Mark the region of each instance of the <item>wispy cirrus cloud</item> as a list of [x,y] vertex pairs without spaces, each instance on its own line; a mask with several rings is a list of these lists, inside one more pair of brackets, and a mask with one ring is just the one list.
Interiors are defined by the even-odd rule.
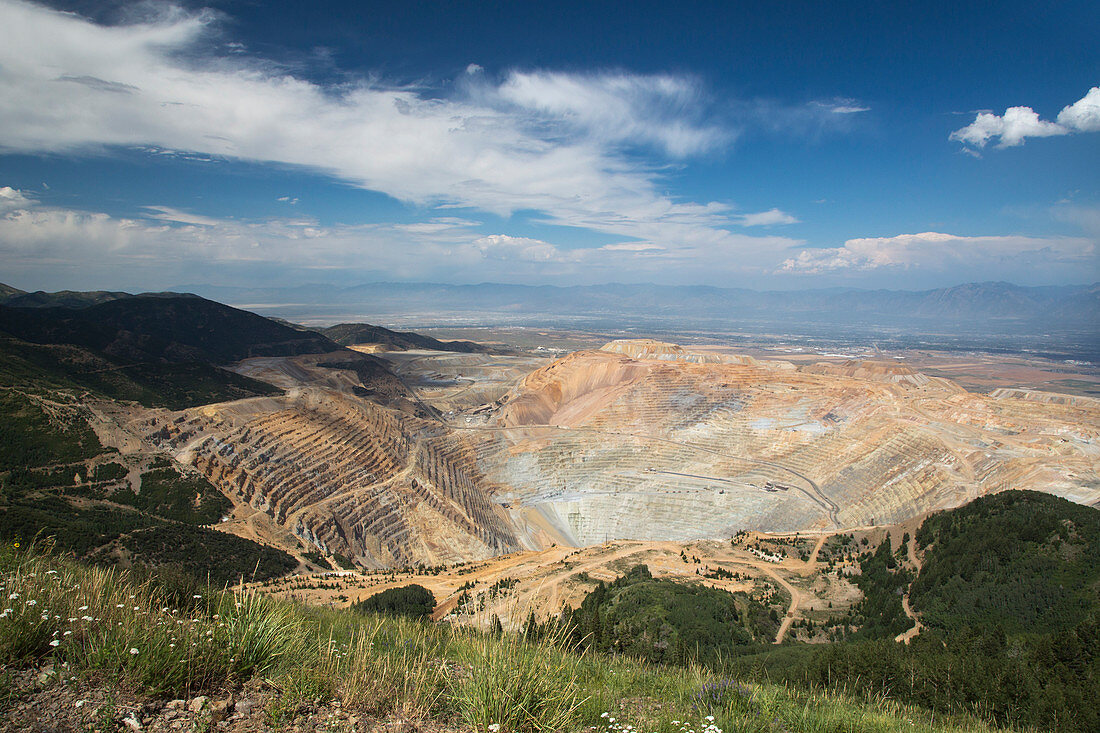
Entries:
[[220,220],[179,210],[175,208],[164,206],[145,206],[144,208],[149,212],[148,217],[155,220],[202,226],[217,226],[221,224]]
[[641,76],[625,73],[571,74],[547,72],[511,72],[500,86],[489,90],[487,95],[540,117],[545,124],[580,132],[586,137],[607,144],[654,144],[672,157],[679,158],[709,151],[730,142],[735,135],[733,130],[703,123],[699,119],[704,97],[702,85],[693,79],[668,75]]
[[1068,135],[1075,133],[1100,131],[1100,87],[1092,87],[1082,99],[1062,109],[1055,122],[1043,120],[1030,106],[1009,107],[1002,116],[989,112],[979,112],[972,123],[951,133],[948,139],[960,142],[969,150],[982,149],[992,140],[998,140],[997,148],[1020,146],[1028,137],[1047,137]]
[[736,137],[735,126],[706,121],[701,83],[685,77],[620,73],[511,72],[496,82],[473,66],[452,88],[430,91],[390,86],[368,77],[329,88],[292,76],[284,69],[240,53],[213,55],[210,49],[226,47],[205,42],[217,29],[217,16],[164,6],[161,15],[134,24],[107,26],[20,0],[0,0],[0,150],[29,153],[96,153],[126,147],[206,159],[235,159],[301,166],[420,206],[470,208],[507,216],[519,210],[534,211],[542,221],[594,230],[616,239],[633,239],[668,248],[710,246],[740,250],[796,243],[729,232],[732,207],[724,203],[681,200],[664,193],[659,177],[660,159],[636,156],[630,149],[642,144],[674,160],[714,150]]

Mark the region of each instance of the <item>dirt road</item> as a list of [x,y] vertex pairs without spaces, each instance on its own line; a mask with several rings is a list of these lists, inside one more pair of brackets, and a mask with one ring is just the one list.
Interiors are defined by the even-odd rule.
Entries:
[[[914,626],[910,629],[900,634],[895,637],[895,642],[908,644],[912,638],[918,635],[923,628],[923,626],[916,614],[911,608],[909,601],[909,588],[902,598],[902,605],[904,613],[914,622]],[[910,562],[916,569],[918,576],[922,567],[921,563],[915,552],[915,548],[916,542],[915,537],[911,537],[907,547],[908,558]]]

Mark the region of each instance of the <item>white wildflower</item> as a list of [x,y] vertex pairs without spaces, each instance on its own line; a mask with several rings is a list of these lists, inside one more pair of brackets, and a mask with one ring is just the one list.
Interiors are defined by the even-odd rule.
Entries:
[[139,650],[136,648],[130,648],[129,652],[131,655],[135,655],[139,654]]
[[48,643],[51,647],[55,647],[59,645],[61,640],[55,639]]

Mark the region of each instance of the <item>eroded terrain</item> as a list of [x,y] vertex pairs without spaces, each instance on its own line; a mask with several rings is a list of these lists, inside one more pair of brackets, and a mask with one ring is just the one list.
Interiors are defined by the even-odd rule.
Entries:
[[1033,488],[1089,504],[1100,502],[1100,402],[1092,398],[1014,388],[977,393],[892,360],[791,361],[688,349],[635,339],[562,356],[539,351],[527,356],[414,352],[383,353],[397,378],[371,363],[332,368],[330,357],[257,358],[233,368],[286,389],[284,394],[177,411],[141,410],[113,417],[122,434],[170,451],[180,460],[195,467],[234,500],[235,510],[221,528],[296,552],[336,553],[367,569],[474,562],[513,552],[584,547],[619,540],[677,543],[727,539],[740,531],[825,533],[898,522],[1008,488]]

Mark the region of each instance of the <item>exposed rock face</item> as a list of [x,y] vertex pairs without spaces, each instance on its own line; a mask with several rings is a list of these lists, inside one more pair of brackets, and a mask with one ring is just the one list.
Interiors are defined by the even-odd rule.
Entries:
[[[343,554],[375,567],[476,559],[523,548],[592,544],[611,539],[678,540],[728,537],[738,530],[786,531],[841,528],[900,522],[927,511],[957,506],[983,494],[1019,487],[1051,492],[1084,503],[1100,503],[1100,401],[1017,390],[977,394],[895,363],[863,362],[797,368],[785,362],[698,358],[673,345],[631,341],[569,355],[526,375],[507,395],[486,405],[465,408],[442,387],[432,388],[450,414],[447,424],[418,418],[351,393],[334,377],[313,376],[302,357],[281,372],[290,390],[285,397],[245,400],[175,413],[150,413],[136,426],[145,436],[193,464],[236,501],[254,508],[310,545]],[[418,356],[405,361],[464,397],[482,393],[478,364],[492,356]]]
[[499,509],[488,500],[482,477],[470,474],[470,465],[435,426],[342,393],[326,390],[300,390],[286,398],[252,400],[184,412],[158,428],[149,437],[195,465],[209,480],[233,498],[262,511],[309,544],[359,560],[369,566],[402,566],[422,562],[430,564],[487,557],[520,547]]
[[602,346],[600,351],[623,354],[634,359],[669,361],[677,361],[697,363],[722,363],[737,359],[740,363],[755,362],[751,357],[744,356],[738,357],[731,357],[715,354],[708,354],[685,351],[680,345],[648,339],[621,339],[612,341]]
[[[805,366],[803,372],[892,383],[924,388],[932,383],[932,378],[905,365],[892,362],[852,360],[839,365],[824,363]],[[946,380],[939,380],[938,384],[941,388],[963,390]]]
[[779,531],[899,522],[929,510],[957,506],[981,494],[1012,488],[1033,488],[1090,503],[1100,500],[1097,438],[1100,431],[1100,402],[1086,398],[1041,399],[1034,393],[971,394],[947,380],[930,377],[894,363],[856,363],[781,370],[761,363],[671,363],[648,358],[649,353],[678,353],[650,341],[639,346],[646,359],[625,359],[622,341],[612,349],[576,353],[528,376],[500,411],[500,426],[514,429],[496,436],[508,450],[484,451],[481,467],[498,485],[512,486],[511,505],[532,508],[569,542],[584,544],[611,538],[668,539],[726,536],[739,528]]

